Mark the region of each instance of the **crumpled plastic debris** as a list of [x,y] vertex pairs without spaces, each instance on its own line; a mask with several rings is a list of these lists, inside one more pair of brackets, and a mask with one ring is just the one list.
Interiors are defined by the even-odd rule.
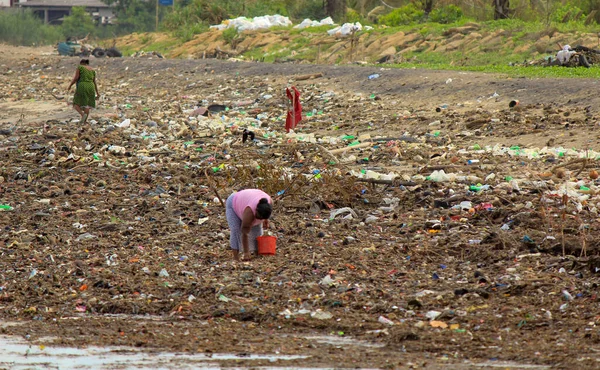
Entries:
[[327,17],[327,18],[320,20],[322,21],[317,21],[308,19],[304,19],[301,23],[295,26],[293,27],[297,29],[302,29],[312,27],[316,27],[326,25],[334,25],[334,22],[331,17]]
[[222,24],[209,26],[211,28],[221,30],[229,28],[235,28],[239,31],[267,29],[276,26],[288,27],[292,25],[292,23],[288,17],[277,15],[266,15],[264,16],[259,16],[251,19],[244,17],[240,17],[233,19],[225,20]]
[[328,31],[326,32],[330,35],[345,36],[364,29],[365,30],[371,30],[374,28],[370,26],[363,26],[360,22],[356,22],[354,23],[346,23],[342,25]]
[[347,214],[342,218],[345,219],[349,219],[358,218],[358,216],[354,210],[353,210],[349,207],[343,207],[345,208],[335,209],[330,211],[330,220],[331,220],[335,219],[338,215]]

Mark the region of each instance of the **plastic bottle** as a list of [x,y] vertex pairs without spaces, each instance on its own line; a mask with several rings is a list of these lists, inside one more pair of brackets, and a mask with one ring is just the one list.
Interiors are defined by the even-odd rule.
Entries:
[[438,171],[433,171],[429,177],[430,180],[436,182],[446,182],[451,180],[449,179],[448,175],[442,170]]
[[386,325],[393,326],[394,324],[395,323],[391,320],[383,316],[379,316],[378,321],[380,323]]

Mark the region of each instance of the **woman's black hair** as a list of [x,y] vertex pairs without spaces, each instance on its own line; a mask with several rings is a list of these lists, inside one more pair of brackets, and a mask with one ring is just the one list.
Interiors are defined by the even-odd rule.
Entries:
[[89,59],[81,59],[80,62],[81,65],[89,65]]
[[265,220],[270,218],[272,211],[272,205],[269,203],[267,198],[261,198],[259,201],[258,205],[256,207],[256,218],[259,219]]

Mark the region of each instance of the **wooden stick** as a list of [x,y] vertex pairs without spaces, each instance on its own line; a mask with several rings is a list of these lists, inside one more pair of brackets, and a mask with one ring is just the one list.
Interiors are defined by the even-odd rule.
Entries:
[[579,170],[574,176],[576,178],[581,174],[586,167],[588,163],[588,160],[587,155],[585,159],[585,160],[582,165],[582,166]]
[[226,206],[224,202],[220,196],[217,190],[213,184],[208,174],[208,169],[205,169],[205,175],[210,188],[211,188],[217,197],[223,207],[226,208]]
[[355,180],[359,182],[364,182],[374,184],[380,184],[395,185],[410,186],[414,186],[418,185],[417,183],[413,182],[407,182],[396,180],[392,180],[372,179],[363,179],[359,178]]
[[580,158],[569,162],[570,163],[566,163],[558,165],[552,168],[552,169],[549,171],[553,173],[556,169],[564,167],[567,167],[574,164],[585,162],[589,159],[585,158]]
[[334,161],[336,164],[340,162],[334,154],[333,154],[322,146],[318,144],[316,144],[317,147],[321,153],[325,156],[329,157],[329,159]]
[[333,155],[338,153],[342,153],[348,150],[364,148],[372,146],[374,144],[371,142],[367,142],[365,143],[361,143],[357,145],[347,147],[331,150],[329,150],[329,153]]

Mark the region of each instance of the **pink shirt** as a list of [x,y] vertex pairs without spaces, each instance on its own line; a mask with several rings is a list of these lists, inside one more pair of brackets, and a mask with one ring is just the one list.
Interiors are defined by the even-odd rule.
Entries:
[[[234,194],[233,201],[233,207],[234,211],[239,218],[243,220],[243,214],[246,207],[250,207],[250,208],[256,217],[256,208],[260,199],[267,198],[268,202],[272,205],[272,201],[269,195],[261,190],[255,189],[246,189],[238,192]],[[255,226],[263,222],[263,220],[255,219],[251,226]]]

